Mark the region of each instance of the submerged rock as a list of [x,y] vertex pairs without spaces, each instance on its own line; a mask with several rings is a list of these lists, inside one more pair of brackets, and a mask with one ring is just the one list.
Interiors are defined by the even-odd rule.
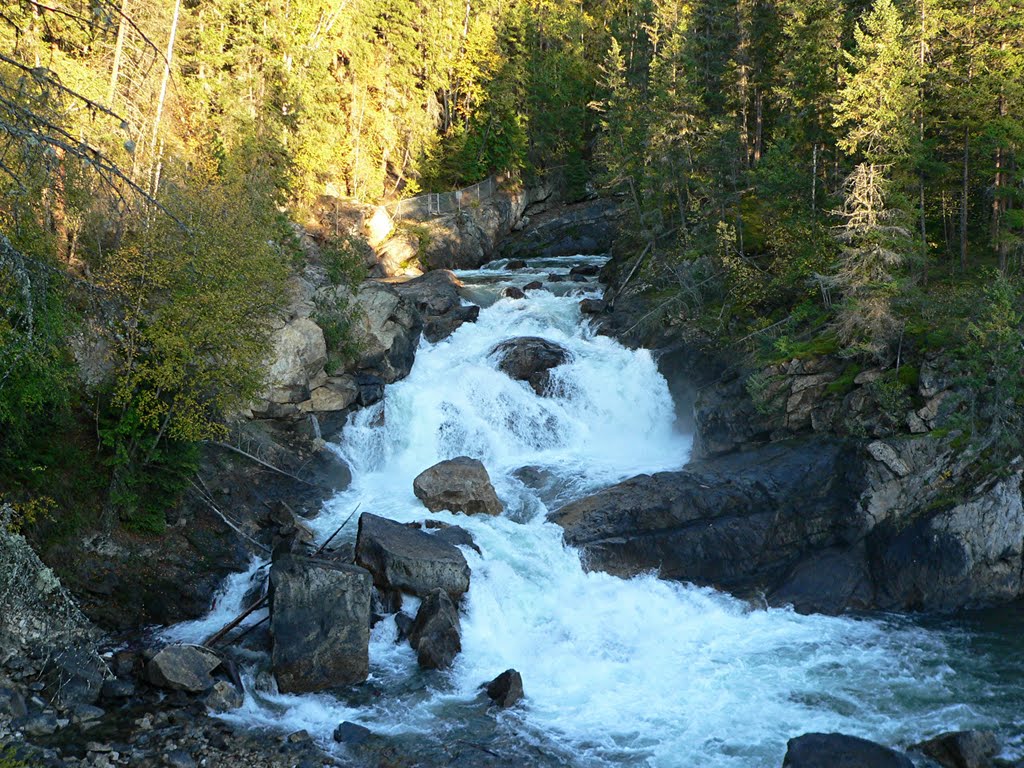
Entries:
[[793,739],[788,742],[783,768],[913,768],[913,763],[905,756],[889,748],[861,738],[835,733],[809,733]]
[[482,513],[496,515],[503,511],[503,505],[497,496],[485,467],[479,460],[463,456],[440,462],[425,470],[414,479],[413,488],[415,494],[431,512],[446,510],[468,514]]
[[287,555],[275,562],[271,569],[271,629],[273,637],[272,664],[278,687],[282,693],[312,692],[362,682],[369,675],[368,654],[372,579],[367,571],[355,566]]
[[993,764],[992,759],[1000,749],[994,734],[989,731],[970,730],[946,733],[915,745],[912,749],[919,751],[945,768],[989,768]]
[[571,360],[571,354],[563,347],[553,342],[537,337],[518,337],[501,342],[492,349],[490,354],[498,359],[498,369],[514,379],[527,382],[538,395],[545,395],[550,381],[550,370]]
[[423,597],[439,587],[457,601],[470,587],[470,569],[462,552],[455,546],[427,533],[365,512],[360,518],[356,546],[356,562],[371,572],[375,586],[384,591],[396,590]]
[[150,683],[158,687],[195,693],[206,691],[213,687],[214,681],[211,674],[221,663],[220,656],[207,649],[190,645],[169,645],[158,652],[146,665],[146,676]]
[[514,669],[508,669],[486,685],[486,695],[499,706],[503,708],[511,707],[523,698],[524,692],[521,674]]
[[523,286],[523,291],[536,290],[542,290],[544,286],[541,281],[532,281]]
[[515,286],[509,286],[502,290],[501,297],[516,300],[525,299],[525,294],[523,290]]
[[461,627],[457,607],[446,592],[441,589],[435,589],[425,597],[420,606],[409,632],[410,645],[416,650],[419,667],[426,669],[443,669],[449,667],[461,649]]

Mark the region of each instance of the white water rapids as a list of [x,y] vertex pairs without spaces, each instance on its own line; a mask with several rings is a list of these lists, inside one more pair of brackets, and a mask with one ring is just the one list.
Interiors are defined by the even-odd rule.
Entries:
[[[562,545],[560,528],[545,521],[545,514],[565,502],[638,473],[678,469],[688,460],[690,438],[673,432],[673,403],[650,352],[628,350],[612,339],[595,335],[579,314],[579,296],[530,291],[526,300],[493,300],[504,285],[525,283],[587,259],[533,263],[530,270],[512,273],[500,267],[460,275],[476,284],[471,294],[485,306],[478,320],[433,346],[422,341],[410,377],[387,387],[384,402],[355,414],[335,447],[352,467],[353,485],[330,502],[314,524],[323,539],[355,508],[404,522],[432,517],[468,528],[483,553],[463,548],[472,570],[471,588],[462,607],[463,651],[446,673],[421,673],[409,645],[395,643],[395,625],[389,616],[375,626],[370,646],[371,680],[345,701],[328,695],[287,696],[247,693],[245,706],[228,717],[247,724],[308,731],[328,746],[337,723],[350,720],[402,740],[471,738],[481,718],[496,719],[506,738],[529,746],[538,765],[780,767],[787,739],[809,731],[838,731],[903,745],[955,727],[1000,727],[999,682],[971,672],[970,639],[959,630],[925,628],[907,619],[802,616],[785,609],[761,609],[710,590],[643,577],[627,580],[583,571],[577,554]],[[439,460],[465,454],[482,459],[507,510],[500,517],[429,514],[412,493],[413,477]],[[489,353],[496,343],[515,336],[540,336],[567,347],[573,360],[555,371],[558,395],[544,398],[498,371]],[[522,672],[527,698],[522,706],[497,715],[483,713],[477,688],[510,666]],[[168,633],[180,639],[199,638],[237,612],[249,580],[243,575],[230,580],[216,612],[202,621],[178,626]],[[542,493],[527,487],[512,474],[526,465],[544,470],[551,481]],[[579,284],[557,283],[562,294]]]

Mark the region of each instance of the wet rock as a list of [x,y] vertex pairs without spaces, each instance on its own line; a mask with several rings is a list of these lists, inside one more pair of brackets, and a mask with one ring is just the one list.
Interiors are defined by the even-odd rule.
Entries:
[[864,739],[836,733],[809,733],[793,739],[788,742],[783,768],[913,768],[913,764],[906,756],[886,747]]
[[0,715],[12,718],[17,718],[27,716],[27,710],[25,700],[21,693],[11,688],[0,688]]
[[486,692],[489,698],[502,708],[507,708],[514,705],[524,697],[522,678],[519,672],[514,669],[508,669],[486,685]]
[[357,746],[365,744],[375,737],[373,733],[370,729],[349,721],[345,721],[338,725],[333,733],[333,737],[336,742],[346,744],[352,746]]
[[594,299],[584,299],[579,303],[581,313],[593,315],[600,314],[605,311],[607,305],[604,300]]
[[519,259],[510,259],[506,265],[506,269],[515,271],[516,270],[520,270],[525,268],[528,266],[525,260]]
[[395,613],[394,620],[396,625],[397,633],[396,642],[401,643],[408,639],[411,630],[414,623],[414,617],[404,613]]
[[914,745],[913,749],[922,753],[936,762],[944,768],[990,768],[993,764],[992,759],[1000,749],[994,733],[987,731],[970,730],[947,733]]
[[477,322],[480,311],[480,307],[476,305],[459,306],[441,317],[428,319],[424,327],[424,337],[432,343],[445,339],[465,323]]
[[374,584],[381,590],[398,590],[422,597],[439,587],[457,601],[470,587],[470,570],[463,554],[457,547],[422,531],[410,528],[394,521],[364,512],[360,517],[356,548],[356,561],[373,575]]
[[218,680],[203,701],[212,712],[226,712],[240,707],[244,702],[244,694],[237,686],[230,682],[223,680]]
[[525,294],[523,290],[515,286],[509,286],[502,290],[501,295],[503,298],[507,298],[515,300],[523,299],[525,298]]
[[550,273],[547,277],[547,282],[552,283],[567,282],[567,276],[555,273]]
[[384,397],[385,385],[385,381],[378,376],[365,374],[356,377],[356,384],[358,388],[358,402],[362,407],[367,407],[381,401]]
[[654,569],[664,578],[715,586],[744,594],[772,588],[782,581],[791,567],[806,556],[855,537],[865,524],[856,504],[861,487],[856,471],[858,448],[836,440],[817,439],[806,441],[789,441],[738,454],[692,463],[681,471],[638,476],[566,506],[548,517],[564,528],[566,543],[583,549],[589,567],[626,577]]
[[355,566],[288,555],[276,561],[271,568],[271,629],[273,636],[272,665],[279,689],[283,693],[311,692],[362,682],[368,675],[368,653],[372,580],[368,572]]
[[414,305],[423,317],[423,336],[432,344],[445,338],[466,322],[475,322],[481,309],[475,305],[463,306],[458,290],[463,285],[452,272],[445,270],[433,270],[420,277],[393,285],[395,290]]
[[431,512],[446,510],[471,514],[481,513],[495,515],[502,513],[503,505],[497,496],[484,465],[478,460],[463,456],[440,462],[425,470],[414,479],[413,488],[415,494]]
[[570,276],[575,276],[577,275],[589,277],[598,275],[600,272],[600,266],[595,264],[581,264],[571,268],[570,272]]
[[158,652],[146,665],[146,678],[155,686],[172,690],[179,690],[191,693],[199,693],[210,689],[215,683],[210,673],[222,664],[220,657],[207,649],[189,645],[169,645]]
[[537,337],[518,337],[501,342],[491,350],[490,354],[498,359],[498,369],[514,379],[527,382],[538,395],[544,395],[550,382],[550,370],[571,360],[571,355],[565,348],[553,342]]
[[425,597],[420,606],[410,631],[409,638],[411,646],[416,650],[419,667],[426,669],[443,669],[449,667],[461,649],[461,627],[457,609],[455,604],[444,590],[436,589]]
[[456,546],[466,546],[472,548],[480,555],[481,551],[477,545],[471,533],[463,527],[454,525],[445,525],[437,529],[436,533],[431,534],[436,538]]
[[540,290],[544,287],[542,281],[532,281],[528,283],[523,287],[523,291],[536,290]]

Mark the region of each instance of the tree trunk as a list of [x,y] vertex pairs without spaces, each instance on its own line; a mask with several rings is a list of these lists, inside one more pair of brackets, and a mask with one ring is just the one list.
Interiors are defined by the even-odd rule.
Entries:
[[113,106],[116,93],[123,51],[126,24],[125,20],[127,8],[127,0],[121,0],[119,17],[112,70],[108,96],[108,106]]
[[967,232],[968,214],[969,170],[969,141],[970,135],[969,128],[965,127],[964,134],[962,169],[962,182],[960,208],[960,269],[965,272],[967,264],[967,258],[968,236]]
[[171,72],[173,53],[181,5],[181,0],[175,0],[175,4],[165,57],[165,62],[160,91],[157,103],[150,144],[150,156],[154,170],[154,181],[151,193],[155,196],[158,190],[159,162],[155,155],[161,120],[166,98],[167,90]]

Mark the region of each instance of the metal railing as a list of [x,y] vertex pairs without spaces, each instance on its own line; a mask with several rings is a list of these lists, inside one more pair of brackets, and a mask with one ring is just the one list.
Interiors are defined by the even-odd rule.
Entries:
[[393,220],[412,219],[420,221],[456,212],[466,207],[474,207],[491,198],[499,188],[500,177],[493,176],[467,188],[443,193],[430,193],[396,201],[384,206]]

